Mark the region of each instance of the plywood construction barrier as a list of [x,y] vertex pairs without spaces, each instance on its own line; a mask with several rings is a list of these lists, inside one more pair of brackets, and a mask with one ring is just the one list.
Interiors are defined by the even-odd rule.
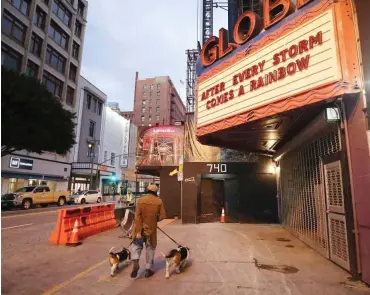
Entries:
[[49,242],[56,245],[61,244],[67,244],[71,237],[73,228],[76,220],[78,221],[78,232],[81,239],[103,232],[116,227],[116,223],[114,211],[116,205],[112,204],[105,205],[101,205],[68,209],[62,209],[58,211],[58,219],[55,227],[49,239]]

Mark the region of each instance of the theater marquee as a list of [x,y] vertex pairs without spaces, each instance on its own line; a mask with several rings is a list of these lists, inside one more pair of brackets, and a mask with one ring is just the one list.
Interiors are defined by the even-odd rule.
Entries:
[[[320,4],[297,11],[293,17],[274,30],[270,30],[256,37],[252,41],[240,46],[234,44],[233,52],[217,63],[217,59],[211,62],[202,56],[203,68],[197,84],[197,135],[199,136],[276,113],[287,111],[286,105],[290,103],[289,110],[294,108],[331,97],[336,90],[339,94],[338,83],[348,77],[348,71],[343,70],[347,65],[342,61],[345,48],[341,48],[338,42],[338,30],[336,18],[340,15],[334,4],[324,0]],[[337,85],[334,92],[329,89],[322,90],[329,85]],[[305,98],[298,103],[296,98],[304,94]],[[221,41],[215,47],[221,52]],[[308,93],[312,94],[316,98],[310,101]],[[274,108],[273,112],[265,111],[269,106]],[[311,92],[322,89],[319,94]],[[213,56],[217,56],[213,50]],[[242,114],[248,114],[242,118]]]

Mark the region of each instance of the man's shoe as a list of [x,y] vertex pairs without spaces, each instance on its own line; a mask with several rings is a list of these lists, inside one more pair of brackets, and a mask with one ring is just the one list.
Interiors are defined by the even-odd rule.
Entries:
[[133,264],[133,268],[131,274],[131,278],[133,278],[133,279],[137,277],[138,272],[139,268],[139,264],[136,260]]
[[145,276],[145,278],[148,278],[154,275],[154,271],[150,269],[146,269]]

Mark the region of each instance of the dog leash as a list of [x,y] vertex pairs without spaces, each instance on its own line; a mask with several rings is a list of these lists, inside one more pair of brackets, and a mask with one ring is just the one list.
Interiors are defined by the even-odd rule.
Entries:
[[172,238],[167,234],[159,227],[157,228],[164,234],[178,246],[182,246],[178,243]]

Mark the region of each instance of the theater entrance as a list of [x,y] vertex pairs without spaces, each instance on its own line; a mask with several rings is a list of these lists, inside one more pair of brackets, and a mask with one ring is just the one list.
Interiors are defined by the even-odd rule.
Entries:
[[276,191],[272,177],[265,175],[267,174],[259,175],[252,174],[247,175],[229,174],[203,174],[198,177],[197,219],[197,223],[220,222],[222,211],[224,209],[226,223],[273,223],[278,222]]

